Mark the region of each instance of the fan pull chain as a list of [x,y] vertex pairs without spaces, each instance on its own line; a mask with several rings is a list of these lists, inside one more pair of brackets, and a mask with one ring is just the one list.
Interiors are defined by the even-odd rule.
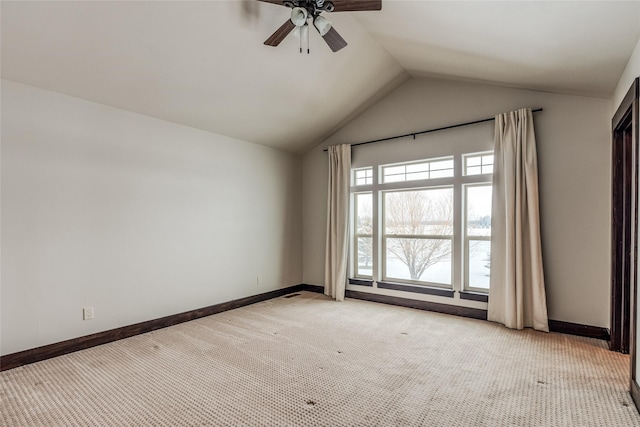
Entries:
[[299,49],[301,55],[303,52],[303,39],[305,39],[306,37],[307,45],[307,54],[311,53],[310,52],[310,46],[309,48],[310,40],[309,42],[310,37],[308,23],[305,23],[303,26],[299,27],[299,32],[300,36],[299,41],[300,46]]

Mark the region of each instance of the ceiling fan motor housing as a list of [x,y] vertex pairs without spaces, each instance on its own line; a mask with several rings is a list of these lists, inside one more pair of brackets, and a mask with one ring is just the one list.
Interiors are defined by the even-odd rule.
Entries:
[[290,8],[294,8],[298,7],[303,8],[307,10],[310,16],[316,16],[325,11],[329,12],[333,12],[335,8],[334,4],[330,1],[322,0],[284,0],[283,5]]

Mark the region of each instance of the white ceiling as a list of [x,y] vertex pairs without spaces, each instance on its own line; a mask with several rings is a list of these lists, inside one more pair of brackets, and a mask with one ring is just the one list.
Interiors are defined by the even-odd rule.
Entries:
[[349,12],[326,14],[350,46],[333,54],[316,32],[311,35],[311,55],[298,53],[299,42],[292,34],[276,49],[261,43],[288,18],[288,10],[280,6],[249,0],[221,1],[131,2],[127,1],[33,2],[1,2],[1,77],[240,139],[295,152],[306,151],[399,84],[412,77],[436,76],[556,92],[609,98],[640,36],[640,1],[560,2],[453,2],[383,0],[382,12]]

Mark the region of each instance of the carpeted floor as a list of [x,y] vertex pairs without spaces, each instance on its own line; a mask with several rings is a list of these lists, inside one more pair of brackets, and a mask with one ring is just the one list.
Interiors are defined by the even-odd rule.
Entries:
[[336,303],[319,294],[302,292],[296,297],[275,299],[1,373],[0,426],[617,426],[640,426],[640,417],[627,391],[629,357],[608,351],[605,342],[559,334],[509,330],[487,322],[355,300]]

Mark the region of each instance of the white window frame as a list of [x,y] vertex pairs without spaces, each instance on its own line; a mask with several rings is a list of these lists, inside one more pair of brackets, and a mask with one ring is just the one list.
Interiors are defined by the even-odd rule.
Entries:
[[483,182],[478,182],[471,184],[467,184],[463,185],[464,210],[463,211],[463,230],[464,242],[463,246],[464,252],[463,265],[464,279],[462,287],[463,291],[472,292],[488,293],[489,289],[471,286],[469,282],[469,275],[470,269],[469,265],[470,257],[470,241],[486,241],[491,242],[491,235],[487,236],[482,236],[468,235],[468,226],[467,193],[467,189],[475,187],[491,187],[491,181],[485,181]]
[[[351,222],[353,228],[351,244],[352,253],[350,259],[352,260],[353,272],[352,276],[359,279],[373,280],[374,276],[373,267],[376,264],[374,256],[374,249],[373,251],[375,228],[373,223],[376,216],[373,210],[374,203],[373,202],[373,191],[360,191],[358,192],[352,193],[352,207],[353,217]],[[358,210],[357,195],[367,194],[371,195],[372,211],[372,234],[364,234],[358,233]],[[372,270],[372,275],[361,274],[359,270],[359,250],[358,239],[368,237],[372,239],[372,254],[371,258]]]
[[[398,188],[383,190],[380,194],[382,202],[381,216],[380,239],[382,244],[380,257],[382,274],[381,276],[382,281],[420,285],[450,289],[452,288],[454,279],[454,264],[453,255],[455,227],[453,227],[453,233],[449,235],[435,235],[431,234],[427,235],[407,234],[387,234],[385,229],[386,217],[385,195],[392,193],[406,191],[415,191],[439,189],[446,188],[452,190],[453,203],[455,199],[455,191],[453,185],[442,185],[438,186],[426,186],[422,187]],[[386,257],[387,251],[387,238],[396,238],[434,240],[448,240],[451,244],[451,270],[450,274],[451,282],[450,284],[439,283],[419,280],[412,280],[390,277],[387,273],[387,261]],[[416,181],[405,181],[414,185]]]
[[[469,237],[473,240],[484,240],[483,236],[467,236],[465,202],[467,185],[491,185],[492,174],[484,174],[466,175],[466,158],[481,155],[491,155],[491,151],[479,151],[477,152],[457,153],[447,156],[442,156],[411,161],[385,164],[371,164],[370,166],[354,168],[351,190],[352,196],[351,222],[352,226],[350,256],[350,277],[364,279],[372,282],[374,288],[377,282],[389,282],[446,290],[487,294],[488,289],[468,287],[468,264],[469,260],[468,245]],[[451,285],[387,278],[384,256],[386,240],[384,226],[383,196],[385,192],[403,190],[428,189],[437,187],[452,187],[454,195],[454,214],[453,233],[450,237],[452,250],[451,261],[452,268]],[[355,230],[354,203],[355,194],[368,192],[372,194],[373,229],[372,242],[372,276],[358,274],[356,265],[358,253],[357,238]],[[451,159],[454,163],[454,173],[452,177],[383,183],[383,167],[415,164]],[[355,170],[372,169],[372,182],[364,185],[355,185]],[[433,237],[442,238],[442,236],[422,236],[418,238]]]
[[[434,158],[416,161],[398,163],[381,165],[379,168],[380,172],[379,174],[381,183],[386,184],[404,183],[422,181],[429,181],[434,179],[438,179],[438,177],[431,177],[431,174],[451,170],[451,175],[441,178],[453,178],[455,175],[455,171],[454,156],[447,156],[445,157]],[[384,170],[394,168],[400,168],[400,167],[404,168],[404,172],[392,175],[398,176],[403,175],[405,179],[396,181],[385,181],[386,175]],[[434,164],[447,161],[451,161],[453,165],[451,169],[447,168],[441,169],[432,169]],[[425,170],[418,172],[407,171],[407,168],[414,166],[422,166],[426,166]],[[410,178],[410,175],[415,175],[419,173],[428,175],[428,177],[419,179],[414,178]]]

